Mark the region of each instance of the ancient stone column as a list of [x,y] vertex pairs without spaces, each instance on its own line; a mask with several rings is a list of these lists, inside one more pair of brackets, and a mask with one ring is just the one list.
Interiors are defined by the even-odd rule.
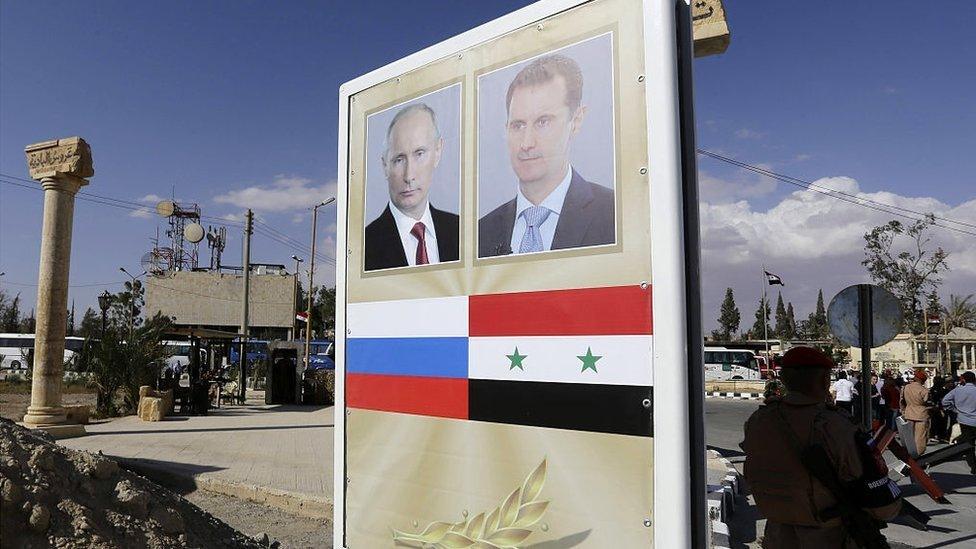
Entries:
[[31,178],[40,181],[44,192],[44,204],[36,312],[35,346],[31,396],[31,402],[23,421],[27,427],[44,429],[57,437],[85,434],[82,425],[65,425],[66,418],[62,403],[63,364],[66,329],[67,300],[74,202],[76,193],[94,173],[89,145],[80,136],[28,145],[25,150]]

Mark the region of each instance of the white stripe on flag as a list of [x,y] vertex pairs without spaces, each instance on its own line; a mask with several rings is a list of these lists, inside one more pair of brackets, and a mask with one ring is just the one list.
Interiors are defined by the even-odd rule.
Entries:
[[[574,336],[474,337],[469,339],[469,378],[480,379],[647,386],[653,385],[652,366],[652,335],[624,335],[620,336]],[[588,368],[581,356],[586,357],[596,369]],[[600,357],[594,361],[587,356],[588,348],[592,357]],[[521,369],[516,363],[521,360]]]
[[468,333],[468,296],[453,296],[455,297],[352,303],[347,306],[347,318],[350,337],[364,338],[387,337],[466,337]]

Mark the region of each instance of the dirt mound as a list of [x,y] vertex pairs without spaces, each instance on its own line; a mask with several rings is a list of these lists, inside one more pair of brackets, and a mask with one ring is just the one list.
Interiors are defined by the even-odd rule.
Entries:
[[269,546],[239,532],[172,492],[141,477],[120,468],[116,462],[102,456],[63,448],[46,435],[23,428],[8,420],[0,418],[0,499],[2,506],[0,517],[0,548],[86,548],[147,547],[256,548]]

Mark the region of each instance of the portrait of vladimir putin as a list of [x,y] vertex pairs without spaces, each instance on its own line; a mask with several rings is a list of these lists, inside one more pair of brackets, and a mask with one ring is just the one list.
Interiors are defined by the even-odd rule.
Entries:
[[398,110],[386,130],[385,146],[379,161],[388,187],[389,201],[382,213],[365,227],[365,271],[455,261],[459,258],[459,215],[436,209],[428,199],[434,180],[434,173],[440,163],[444,142],[439,131],[435,112],[426,103],[415,103]]
[[[480,218],[478,231],[479,257],[529,253],[611,244],[615,243],[614,190],[589,181],[573,167],[570,148],[585,124],[587,107],[583,102],[583,74],[577,62],[565,55],[553,54],[535,59],[520,70],[510,83],[505,97],[507,118],[505,128],[508,161],[517,179],[512,198]],[[485,181],[479,176],[479,185],[509,185],[506,181]]]

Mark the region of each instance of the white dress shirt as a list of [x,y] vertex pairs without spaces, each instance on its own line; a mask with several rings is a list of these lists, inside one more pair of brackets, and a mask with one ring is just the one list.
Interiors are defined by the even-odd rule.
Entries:
[[[544,250],[549,251],[552,245],[561,209],[572,179],[572,167],[569,166],[565,175],[561,182],[539,205],[548,209],[551,213],[539,227],[540,233],[543,240]],[[517,188],[516,205],[516,216],[510,245],[513,253],[517,253],[527,229],[527,222],[522,214],[525,210],[535,205],[524,196],[520,184]]]
[[854,390],[854,385],[850,380],[845,378],[846,379],[839,379],[835,381],[832,387],[835,393],[835,400],[839,402],[850,402],[853,400]]
[[395,220],[401,243],[409,266],[416,266],[416,258],[419,241],[411,232],[415,224],[419,221],[423,223],[425,228],[425,243],[429,264],[435,264],[440,262],[436,233],[430,210],[429,201],[420,220],[416,220],[398,209],[391,201],[389,206]]

